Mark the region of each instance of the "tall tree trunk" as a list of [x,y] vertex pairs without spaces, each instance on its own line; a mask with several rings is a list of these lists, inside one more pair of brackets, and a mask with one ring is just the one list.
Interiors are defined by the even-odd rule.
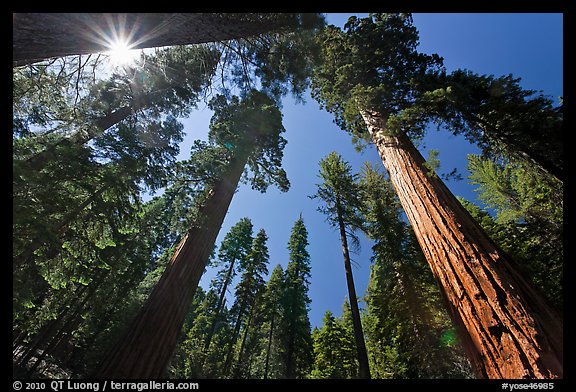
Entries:
[[250,307],[243,336],[241,343],[239,352],[238,359],[235,370],[234,375],[235,378],[240,378],[241,374],[242,359],[244,355],[245,346],[253,315],[254,308],[255,304],[253,303]]
[[239,335],[243,317],[247,303],[245,299],[244,299],[240,307],[236,320],[231,342],[229,348],[225,361],[223,370],[223,374],[226,376],[229,372],[232,361],[234,351],[234,347],[237,341]]
[[337,200],[336,205],[339,228],[341,239],[348,292],[352,316],[353,322],[354,336],[356,345],[358,362],[359,362],[359,371],[358,376],[362,379],[369,379],[371,378],[368,358],[361,321],[352,270],[351,267],[349,252],[345,227],[342,217],[342,213],[339,199]]
[[[224,282],[220,292],[216,310],[214,317],[214,320],[211,326],[207,337],[205,343],[204,348],[204,352],[207,356],[214,333],[220,317],[219,317],[224,304],[225,296],[227,289],[233,270],[236,258],[233,258],[231,262],[226,274]],[[206,355],[204,358],[203,365],[206,358]]]
[[22,66],[50,58],[93,53],[108,52],[114,37],[131,38],[129,44],[134,49],[215,42],[248,37],[279,29],[291,23],[291,18],[280,14],[275,20],[263,14],[158,13],[129,13],[125,14],[103,13],[14,13],[13,18],[13,66]]
[[264,372],[263,379],[268,379],[269,363],[271,349],[273,337],[274,328],[275,316],[275,312],[273,312],[271,322],[267,348],[266,355]]
[[429,174],[422,164],[426,161],[406,136],[386,136],[385,119],[380,113],[363,111],[363,116],[371,136],[433,273],[449,309],[450,314],[459,331],[460,337],[478,376],[492,378],[563,378],[563,319],[548,303],[539,291],[521,275],[511,258],[495,245],[437,176]]
[[99,378],[157,378],[162,375],[176,346],[185,316],[214,246],[218,234],[248,158],[249,152],[232,159],[230,166],[223,178],[213,186],[209,196],[201,208],[201,215],[204,219],[200,227],[192,227],[180,242],[165,271],[123,338],[104,361],[96,374]]

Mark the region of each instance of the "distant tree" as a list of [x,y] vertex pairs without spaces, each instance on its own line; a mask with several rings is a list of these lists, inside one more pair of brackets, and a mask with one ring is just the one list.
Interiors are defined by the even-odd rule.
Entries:
[[312,334],[314,345],[314,365],[310,375],[311,378],[330,379],[338,379],[357,378],[357,373],[356,352],[353,336],[353,330],[345,328],[343,320],[334,317],[330,311],[327,311],[324,316],[322,325],[320,329],[315,328]]
[[[249,218],[241,218],[230,230],[222,240],[218,254],[218,260],[217,265],[222,265],[223,269],[219,271],[214,281],[214,285],[218,293],[218,301],[215,312],[214,319],[204,345],[204,351],[208,353],[214,332],[221,321],[219,316],[224,306],[225,298],[229,285],[239,269],[239,268],[245,268],[247,264],[246,258],[249,257],[253,240],[252,235],[252,224]],[[240,267],[236,263],[240,263]]]
[[308,316],[308,309],[310,302],[308,295],[308,289],[310,274],[310,256],[306,248],[308,244],[308,233],[301,215],[293,226],[288,244],[289,256],[290,260],[285,270],[284,289],[282,296],[282,315],[278,326],[281,339],[280,346],[284,372],[281,378],[304,378],[308,373],[313,361],[313,352],[310,322]]
[[348,244],[348,237],[357,238],[352,231],[361,227],[360,216],[361,201],[358,187],[356,183],[356,175],[352,174],[351,166],[336,152],[332,152],[320,161],[320,170],[319,177],[323,182],[317,185],[318,191],[313,197],[321,200],[325,205],[318,209],[329,217],[327,219],[332,227],[338,227],[340,235],[344,261],[344,265],[349,298],[352,315],[359,368],[358,378],[370,378],[370,371],[358,303],[352,270]]
[[[253,240],[250,251],[242,267],[243,273],[235,291],[235,301],[231,309],[231,313],[235,316],[235,321],[231,341],[226,358],[224,370],[225,375],[233,375],[236,379],[245,374],[242,370],[246,364],[244,362],[244,354],[247,339],[259,298],[265,285],[264,277],[268,272],[267,266],[269,258],[267,243],[268,238],[264,229],[261,229]],[[239,348],[236,344],[242,330],[243,334]]]
[[282,296],[284,288],[284,271],[279,263],[274,269],[268,281],[264,292],[262,296],[262,314],[264,323],[263,328],[266,332],[265,339],[265,346],[264,363],[262,377],[263,379],[274,378],[278,378],[282,374],[281,364],[279,354],[279,347],[278,343],[280,340],[278,325],[282,316]]
[[334,114],[337,125],[363,139],[372,141],[376,147],[437,281],[465,348],[478,376],[493,378],[554,378],[563,376],[563,322],[561,316],[525,278],[508,255],[495,245],[439,178],[428,175],[423,158],[409,139],[423,134],[427,121],[401,121],[404,115],[431,86],[429,82],[441,75],[441,58],[437,55],[427,55],[417,52],[418,34],[409,14],[372,14],[366,19],[350,18],[343,31],[331,25],[319,35],[323,59],[317,69],[313,83],[313,95],[325,109]]

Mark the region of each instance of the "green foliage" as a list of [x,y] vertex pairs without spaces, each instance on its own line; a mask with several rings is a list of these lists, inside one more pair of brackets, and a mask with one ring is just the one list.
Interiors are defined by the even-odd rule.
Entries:
[[225,236],[220,245],[216,262],[212,266],[221,268],[212,284],[219,294],[226,290],[228,284],[235,276],[238,270],[242,271],[247,263],[247,259],[251,253],[251,246],[253,241],[252,230],[252,221],[248,218],[243,218],[235,224]]
[[221,93],[227,96],[234,89],[245,92],[258,87],[277,102],[289,92],[298,100],[302,100],[302,96],[308,86],[317,57],[314,39],[315,33],[325,25],[324,18],[319,14],[275,14],[271,13],[262,15],[266,19],[265,26],[272,26],[280,22],[288,26],[275,32],[228,42],[216,44],[217,49],[222,51],[221,62],[221,73],[227,76],[226,81],[222,83]]
[[282,115],[274,101],[264,93],[252,89],[243,100],[235,96],[228,100],[222,95],[215,97],[210,104],[210,108],[215,111],[210,123],[209,142],[224,147],[233,155],[249,154],[247,166],[249,170],[246,176],[253,188],[265,193],[269,184],[275,184],[281,191],[287,191],[289,187],[289,182],[284,171],[281,167],[283,152],[286,141],[281,135],[285,130],[282,124]]
[[314,349],[314,365],[310,375],[311,378],[327,379],[337,379],[356,378],[357,372],[356,351],[351,325],[347,325],[342,319],[335,318],[329,310],[324,314],[323,324],[320,329],[315,328],[312,334]]
[[[360,114],[360,110],[367,110],[379,112],[386,120],[395,116],[402,116],[402,111],[410,107],[420,92],[425,90],[424,79],[426,75],[439,72],[443,60],[437,55],[426,55],[417,52],[418,34],[410,14],[371,14],[366,18],[350,17],[343,31],[333,26],[329,26],[318,35],[318,43],[321,48],[321,61],[315,72],[312,84],[313,97],[320,102],[321,106],[335,116],[335,123],[344,130],[359,135],[366,133],[366,126]],[[422,124],[414,123],[410,129],[397,129],[391,125],[387,128],[391,133],[408,132],[414,135],[422,134],[423,128]]]
[[492,75],[480,75],[468,70],[457,70],[448,75],[442,73],[427,77],[427,83],[431,86],[429,90],[418,96],[412,106],[394,120],[398,127],[408,128],[417,122],[434,121],[439,125],[443,125],[456,135],[461,134],[482,149],[484,155],[488,155],[495,159],[504,156],[535,165],[546,172],[562,179],[563,161],[563,105],[554,107],[552,100],[536,91],[523,89],[520,84],[520,78],[515,78],[511,75],[496,77]]
[[351,238],[357,239],[353,231],[362,227],[362,222],[358,212],[361,206],[361,202],[358,187],[356,183],[357,175],[353,174],[351,167],[348,162],[345,162],[337,152],[332,152],[319,162],[320,169],[319,176],[323,183],[317,185],[317,193],[310,198],[319,198],[325,205],[318,208],[319,211],[327,215],[327,220],[332,226],[338,227],[340,219],[348,229],[353,229],[347,231]]
[[498,244],[512,256],[534,282],[557,307],[561,309],[563,304],[563,185],[557,181],[548,182],[548,177],[529,164],[521,163],[499,163],[473,155],[468,155],[468,164],[471,183],[476,185],[480,200],[490,209],[496,213],[494,218],[468,202],[464,204],[481,225]]
[[301,215],[293,226],[288,244],[289,256],[290,261],[285,271],[285,289],[281,300],[282,308],[282,316],[278,325],[281,338],[281,355],[285,372],[281,378],[304,378],[308,373],[313,360],[312,353],[311,327],[308,315],[308,307],[310,303],[308,292],[310,273],[310,257],[306,248],[308,244],[308,233]]

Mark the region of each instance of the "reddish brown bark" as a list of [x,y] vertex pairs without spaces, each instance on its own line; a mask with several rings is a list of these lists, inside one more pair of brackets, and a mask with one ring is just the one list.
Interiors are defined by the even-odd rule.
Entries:
[[201,227],[192,227],[178,245],[165,271],[126,334],[103,363],[96,376],[102,378],[157,378],[161,377],[176,346],[185,316],[204,270],[247,160],[247,155],[242,155],[232,161],[229,170],[222,180],[215,185],[201,210],[204,220]]
[[362,112],[371,136],[434,275],[470,359],[479,377],[498,378],[563,378],[563,319],[547,302],[540,292],[521,275],[511,259],[495,245],[439,178],[428,173],[424,166],[424,158],[406,136],[386,136],[384,122],[378,112]]

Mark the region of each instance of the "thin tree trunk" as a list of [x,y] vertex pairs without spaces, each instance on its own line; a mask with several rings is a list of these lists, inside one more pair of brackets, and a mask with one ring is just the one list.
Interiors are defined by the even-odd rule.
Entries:
[[[204,353],[207,355],[212,339],[216,329],[217,323],[219,322],[219,318],[224,302],[226,292],[233,270],[236,258],[233,258],[227,271],[223,285],[223,286],[220,292],[216,310],[213,322],[209,331],[204,347]],[[204,356],[204,361],[206,358]]]
[[66,318],[72,308],[80,301],[83,294],[87,287],[88,286],[81,286],[75,294],[68,306],[63,305],[61,310],[56,319],[52,320],[38,332],[27,349],[21,350],[22,354],[18,362],[19,366],[26,367],[27,364],[41,346],[49,339],[50,339],[62,320]]
[[243,337],[242,339],[237,362],[235,372],[235,378],[240,378],[240,368],[242,361],[243,354],[245,347],[246,342],[253,314],[253,312],[255,304],[252,304],[249,311],[248,315],[248,319],[247,319]]
[[523,277],[509,256],[496,246],[438,177],[430,174],[424,168],[424,159],[406,136],[389,136],[385,134],[384,118],[380,113],[363,111],[362,115],[418,240],[449,309],[452,318],[459,331],[460,337],[478,376],[492,378],[563,378],[563,319],[547,302],[538,290]]
[[22,66],[50,58],[93,53],[108,52],[115,36],[131,40],[127,43],[134,49],[215,42],[248,37],[279,29],[288,25],[291,21],[291,17],[279,15],[273,20],[265,14],[221,14],[199,13],[61,13],[14,13],[13,18],[13,66]]
[[[290,303],[289,320],[290,327],[288,331],[289,336],[288,340],[288,344],[286,350],[286,357],[285,378],[290,379],[294,379],[295,377],[296,366],[294,358],[295,346],[295,330],[294,325],[295,321],[294,316],[295,316],[296,300],[296,295],[292,295]],[[296,264],[295,276],[297,281],[299,277],[300,272],[298,268],[300,264]],[[292,289],[297,290],[293,286]]]
[[245,310],[246,304],[244,300],[241,306],[235,323],[235,327],[233,332],[232,339],[225,361],[223,372],[224,376],[228,374],[232,360],[234,349],[234,345],[236,344],[240,330],[243,314]]
[[354,281],[351,265],[344,222],[343,223],[340,201],[337,200],[336,205],[339,228],[341,239],[348,292],[353,322],[355,340],[359,365],[359,371],[358,376],[362,379],[369,379],[371,378],[367,353],[361,321]]
[[270,355],[273,337],[274,326],[275,318],[275,312],[273,312],[271,322],[270,330],[268,340],[267,350],[266,354],[265,367],[264,374],[263,378],[266,379],[268,378],[269,364]]
[[221,180],[215,184],[201,210],[203,221],[201,227],[192,227],[179,244],[166,269],[137,316],[130,326],[126,334],[101,365],[95,376],[102,378],[156,378],[162,375],[176,346],[184,318],[205,268],[229,206],[248,158],[249,152],[233,159],[227,172]]

